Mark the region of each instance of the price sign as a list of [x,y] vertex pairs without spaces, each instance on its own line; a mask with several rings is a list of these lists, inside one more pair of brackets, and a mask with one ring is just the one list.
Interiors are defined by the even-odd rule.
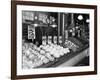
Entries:
[[35,27],[29,25],[28,28],[28,39],[35,39]]

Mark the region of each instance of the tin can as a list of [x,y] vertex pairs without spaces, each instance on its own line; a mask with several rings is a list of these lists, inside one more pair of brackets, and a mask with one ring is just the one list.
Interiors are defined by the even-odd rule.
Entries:
[[48,36],[48,44],[51,44],[52,42],[52,37],[50,36]]
[[57,43],[57,36],[54,36],[53,41],[56,45]]
[[59,36],[59,42],[61,45],[62,41],[62,36]]
[[46,36],[43,36],[42,39],[42,45],[46,45]]

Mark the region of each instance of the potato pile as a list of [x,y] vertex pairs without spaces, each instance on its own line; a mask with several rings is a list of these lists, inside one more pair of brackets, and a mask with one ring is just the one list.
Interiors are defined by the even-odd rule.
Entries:
[[24,42],[22,51],[23,53],[23,64],[22,62],[23,66],[21,66],[25,69],[35,68],[42,65],[55,60],[56,59],[57,59],[66,54],[70,52],[69,48],[64,48],[61,46],[56,44],[50,43],[52,44],[41,45],[38,47],[35,45],[31,43],[30,44],[26,43],[25,44]]

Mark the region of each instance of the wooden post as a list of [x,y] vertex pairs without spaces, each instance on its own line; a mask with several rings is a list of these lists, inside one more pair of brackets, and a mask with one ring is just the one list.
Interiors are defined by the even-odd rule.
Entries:
[[57,40],[57,44],[59,44],[59,40],[60,32],[60,13],[58,13],[58,31]]
[[65,15],[66,14],[62,13],[62,45],[63,45],[65,40],[64,37],[65,37],[64,33],[65,29],[64,31],[65,27],[64,29],[65,25]]

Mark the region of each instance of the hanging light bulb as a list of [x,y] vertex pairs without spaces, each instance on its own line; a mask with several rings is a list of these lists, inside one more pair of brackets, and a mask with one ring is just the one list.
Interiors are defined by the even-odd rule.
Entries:
[[88,19],[85,21],[88,23],[91,21]]
[[58,27],[56,26],[58,25],[55,24],[51,25],[53,28]]
[[76,30],[77,29],[80,27],[76,26]]
[[35,23],[34,26],[37,27],[39,25]]
[[81,16],[80,14],[78,17],[79,20],[82,20],[83,18],[82,14]]
[[55,24],[51,24],[53,25],[49,25],[54,28],[58,26]]
[[74,31],[72,30],[71,28],[70,32]]

